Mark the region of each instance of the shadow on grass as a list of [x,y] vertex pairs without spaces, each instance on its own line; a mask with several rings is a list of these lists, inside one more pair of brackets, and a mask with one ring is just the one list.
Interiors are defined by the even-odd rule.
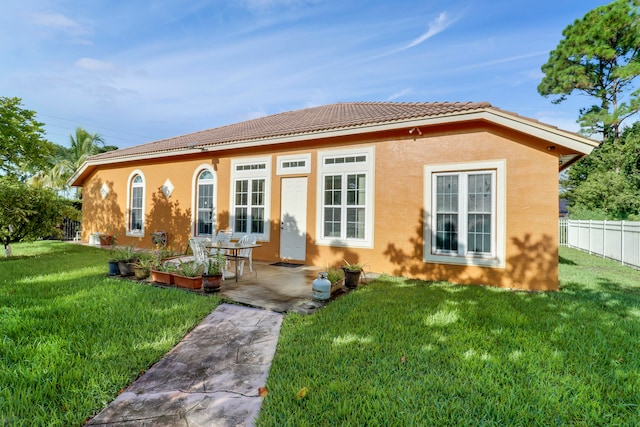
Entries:
[[576,262],[562,256],[559,256],[559,264],[566,265],[577,265]]
[[106,251],[95,248],[70,246],[66,256],[54,250],[38,256],[25,256],[5,271],[13,277],[4,283],[0,280],[0,316],[3,338],[0,342],[0,372],[8,373],[3,378],[4,388],[0,389],[0,412],[9,419],[29,419],[32,425],[79,425],[116,396],[119,390],[127,385],[168,351],[218,303],[219,299],[199,297],[189,293],[155,288],[124,280],[113,280],[106,277]]
[[[639,326],[638,297],[613,281],[599,280],[599,290],[585,289],[580,282],[571,282],[572,292],[517,292],[485,287],[383,277],[365,287],[340,298],[318,313],[306,318],[288,317],[285,321],[268,384],[270,394],[261,411],[260,425],[277,425],[279,419],[298,419],[303,424],[321,420],[328,425],[369,424],[409,425],[419,418],[425,425],[442,424],[442,420],[482,419],[489,424],[549,425],[570,424],[578,418],[588,425],[633,422],[636,408],[624,405],[637,399],[636,388],[640,386],[635,359]],[[290,402],[301,387],[310,387],[308,398],[298,406]],[[369,410],[373,402],[385,402],[375,411]],[[349,405],[343,408],[339,402],[348,395]]]

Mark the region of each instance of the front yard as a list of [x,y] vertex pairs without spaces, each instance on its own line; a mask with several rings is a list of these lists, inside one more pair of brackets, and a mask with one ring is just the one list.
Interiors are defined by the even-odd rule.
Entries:
[[[338,300],[311,316],[286,315],[268,383],[258,426],[416,425],[635,425],[640,415],[640,272],[572,250],[561,250],[561,291],[556,293],[530,293],[384,277]],[[0,259],[0,425],[81,425],[173,346],[220,302],[217,297],[206,297],[174,289],[163,289],[105,277],[107,254],[99,249],[55,242],[15,245],[16,260]]]

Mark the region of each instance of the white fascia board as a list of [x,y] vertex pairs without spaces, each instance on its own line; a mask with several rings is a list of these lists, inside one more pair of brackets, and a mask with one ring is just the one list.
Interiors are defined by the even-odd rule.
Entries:
[[188,149],[182,149],[171,151],[165,151],[153,153],[146,153],[110,158],[102,160],[91,160],[85,161],[75,173],[67,180],[67,184],[70,185],[84,173],[89,166],[102,166],[112,164],[142,160],[161,158],[179,155],[197,154],[211,150],[197,148],[197,149],[190,148]]
[[361,134],[417,127],[425,127],[433,125],[467,122],[476,120],[489,122],[530,135],[560,146],[565,147],[586,155],[598,146],[598,142],[545,124],[525,119],[493,109],[482,109],[426,118],[401,120],[392,122],[368,124],[360,126],[282,136],[253,139],[207,145],[202,143],[195,148],[188,148],[118,157],[102,160],[85,162],[77,172],[69,179],[69,183],[74,181],[90,166],[97,166],[120,163],[128,161],[155,159],[180,155],[196,154],[243,148],[251,148],[266,145],[274,145]]
[[375,132],[433,125],[455,123],[477,120],[483,120],[530,135],[560,146],[565,147],[583,154],[589,154],[594,148],[598,146],[598,142],[545,124],[524,119],[495,110],[478,110],[471,112],[465,112],[449,115],[427,118],[403,120],[389,123],[377,124],[372,124],[335,130],[331,130],[280,137],[267,138],[256,140],[241,141],[212,146],[200,145],[209,151],[215,151],[224,149],[253,147],[262,145],[286,143],[300,141],[361,134]]
[[525,119],[499,111],[493,110],[484,112],[490,116],[485,119],[495,123],[542,139],[587,155],[595,148],[599,145],[599,142],[576,134],[571,133],[549,125]]

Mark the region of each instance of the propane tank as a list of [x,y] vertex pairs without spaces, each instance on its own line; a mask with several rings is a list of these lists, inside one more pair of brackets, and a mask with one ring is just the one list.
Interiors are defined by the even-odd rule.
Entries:
[[312,295],[313,299],[321,301],[328,300],[331,295],[331,283],[328,279],[328,272],[319,272],[317,277],[312,283]]

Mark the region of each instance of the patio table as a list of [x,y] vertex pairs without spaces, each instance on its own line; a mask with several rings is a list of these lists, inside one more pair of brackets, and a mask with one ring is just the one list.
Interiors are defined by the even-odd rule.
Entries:
[[[205,246],[209,249],[219,249],[226,250],[230,252],[227,256],[233,258],[235,262],[235,281],[238,282],[238,262],[240,257],[239,254],[241,250],[247,249],[251,249],[263,246],[259,244],[242,244],[235,242],[214,242]],[[246,261],[250,262],[249,260]]]

